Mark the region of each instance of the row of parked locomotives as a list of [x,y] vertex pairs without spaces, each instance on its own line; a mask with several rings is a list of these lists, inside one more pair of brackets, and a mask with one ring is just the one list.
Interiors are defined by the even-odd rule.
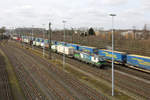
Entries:
[[[128,54],[125,52],[114,51],[114,54],[112,55],[112,52],[111,50],[101,49],[95,48],[97,47],[81,46],[83,45],[69,43],[57,41],[52,40],[51,43],[51,49],[55,52],[59,53],[60,54],[64,54],[68,56],[83,62],[94,65],[100,68],[104,65],[107,63],[105,62],[109,62],[113,59],[112,58],[113,55],[114,61],[117,64],[122,64],[134,68],[145,71],[149,72],[150,70],[150,57],[143,56],[132,54]],[[21,42],[29,43],[33,43],[31,44],[35,46],[49,48],[49,45],[50,41],[46,39],[41,38],[37,38],[29,37],[22,36],[21,38],[15,37],[13,37],[13,39],[23,41]],[[33,42],[30,42],[31,41]]]

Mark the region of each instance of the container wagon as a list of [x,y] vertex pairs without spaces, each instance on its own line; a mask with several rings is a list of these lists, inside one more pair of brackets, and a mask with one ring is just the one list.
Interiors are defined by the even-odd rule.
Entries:
[[79,45],[78,44],[66,43],[66,46],[74,48],[74,50],[78,50],[79,49]]
[[129,65],[136,66],[134,67],[145,69],[150,71],[150,57],[143,56],[130,54],[128,55],[127,56],[127,64]]
[[42,38],[37,38],[36,42],[36,46],[41,46]]
[[[73,57],[74,53],[74,49],[71,47],[69,47],[61,45],[57,45],[57,51],[58,53],[67,55],[69,57]],[[53,49],[53,46],[52,47]]]
[[63,42],[57,41],[57,45],[65,45],[67,43]]
[[[124,52],[114,51],[114,57],[113,55],[115,63],[117,63],[120,64],[118,63],[122,64],[126,63],[126,53]],[[103,49],[99,50],[98,54],[101,56],[104,56],[106,60],[111,61],[112,59],[112,50],[108,50]]]
[[95,47],[83,46],[79,46],[78,49],[79,51],[84,52],[90,54],[98,54],[98,49]]

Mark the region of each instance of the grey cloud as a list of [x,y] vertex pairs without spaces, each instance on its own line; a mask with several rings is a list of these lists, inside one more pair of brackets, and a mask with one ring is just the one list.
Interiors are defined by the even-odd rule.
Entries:
[[129,2],[127,1],[129,0],[102,0],[102,3],[110,6],[123,5]]

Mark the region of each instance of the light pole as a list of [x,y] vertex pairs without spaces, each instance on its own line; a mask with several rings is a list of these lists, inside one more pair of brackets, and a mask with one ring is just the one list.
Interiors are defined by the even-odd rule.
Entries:
[[33,42],[33,37],[34,39],[33,34],[33,29],[34,25],[32,25],[32,51],[34,49]]
[[115,18],[116,14],[110,14],[110,15],[112,18],[112,96],[114,96],[114,16]]
[[43,44],[43,57],[45,57],[45,35],[44,28],[45,24],[43,24],[43,41],[44,39]]
[[[65,55],[63,52],[63,71],[65,68]],[[64,19],[62,22],[64,25],[64,43],[65,41],[65,25],[66,21]],[[65,48],[64,46],[63,50],[65,53]]]

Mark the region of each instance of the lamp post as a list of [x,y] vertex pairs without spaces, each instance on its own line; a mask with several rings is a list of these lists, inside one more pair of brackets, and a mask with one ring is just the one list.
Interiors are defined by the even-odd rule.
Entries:
[[43,24],[43,41],[44,39],[43,44],[43,57],[45,57],[45,35],[44,28],[45,24]]
[[[63,71],[65,68],[65,54],[63,52]],[[62,22],[64,25],[64,43],[65,41],[65,33],[66,35],[65,30],[65,25],[66,21],[64,19]],[[65,48],[63,50],[65,53]]]
[[114,96],[114,16],[115,18],[116,14],[110,14],[110,15],[112,18],[112,96]]

